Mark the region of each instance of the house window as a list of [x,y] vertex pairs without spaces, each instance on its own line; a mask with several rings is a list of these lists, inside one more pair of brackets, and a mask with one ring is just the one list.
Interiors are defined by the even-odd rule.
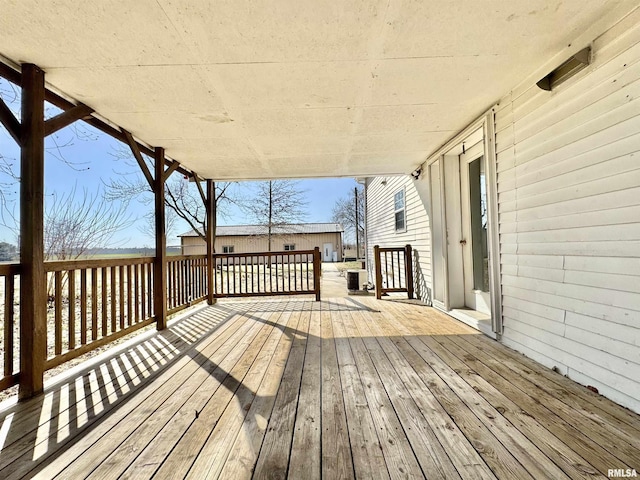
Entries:
[[222,247],[223,251],[223,253],[234,253],[234,246],[232,245],[227,245]]
[[284,251],[294,251],[295,249],[295,244],[285,244],[284,247]]
[[406,224],[405,201],[405,192],[403,188],[394,195],[394,206],[395,228],[395,232],[401,232],[406,231]]

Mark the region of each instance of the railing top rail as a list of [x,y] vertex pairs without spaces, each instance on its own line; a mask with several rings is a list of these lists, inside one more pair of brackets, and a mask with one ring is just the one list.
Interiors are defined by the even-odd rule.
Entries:
[[196,255],[169,255],[165,258],[167,258],[167,262],[178,261],[187,260],[202,259],[206,259],[206,255],[202,254],[198,254]]
[[78,270],[92,268],[98,268],[145,264],[152,264],[154,260],[154,257],[130,257],[132,258],[85,259],[66,261],[59,261],[45,262],[45,272],[52,272],[68,270]]
[[380,252],[401,252],[405,251],[406,247],[379,247],[378,250]]
[[19,263],[0,263],[0,276],[4,276],[20,274],[21,266]]
[[268,256],[295,255],[313,255],[315,252],[315,250],[291,250],[287,251],[265,252],[239,253],[215,253],[214,257],[218,258],[245,257]]

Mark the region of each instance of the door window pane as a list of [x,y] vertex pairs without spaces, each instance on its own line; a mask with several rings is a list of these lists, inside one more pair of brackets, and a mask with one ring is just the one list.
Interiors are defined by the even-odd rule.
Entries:
[[472,256],[473,267],[474,289],[489,292],[488,258],[487,227],[488,214],[487,213],[487,199],[483,156],[469,163],[470,212],[471,216]]

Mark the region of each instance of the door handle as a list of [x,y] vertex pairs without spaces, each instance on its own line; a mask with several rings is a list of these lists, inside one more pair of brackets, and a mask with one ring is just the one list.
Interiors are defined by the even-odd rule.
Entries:
[[466,239],[460,240],[460,245],[465,246],[467,243]]

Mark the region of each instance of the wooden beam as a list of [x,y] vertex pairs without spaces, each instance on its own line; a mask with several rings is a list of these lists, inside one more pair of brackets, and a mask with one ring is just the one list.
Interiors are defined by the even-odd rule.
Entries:
[[157,329],[162,330],[166,328],[167,322],[167,271],[165,217],[164,161],[164,148],[157,147],[154,154],[155,182],[153,183],[155,196],[156,249],[154,264],[154,314],[156,321]]
[[180,167],[180,163],[174,160],[164,172],[163,174],[165,183],[167,181],[171,174],[175,171]]
[[[86,123],[114,138],[125,143],[127,143],[124,133],[114,126],[99,118],[95,117],[89,117],[84,119]],[[45,100],[55,106],[65,111],[69,110],[77,106],[60,95],[48,89],[45,89]],[[0,61],[0,76],[17,85],[21,85],[21,73],[13,68]],[[140,152],[150,156],[154,156],[154,150],[146,145],[138,144]],[[179,165],[177,171],[187,176],[193,173]],[[165,164],[170,165],[172,161],[165,157]]]
[[205,204],[206,208],[206,245],[207,267],[207,298],[209,306],[215,304],[216,300],[214,296],[215,290],[214,276],[216,271],[214,264],[213,256],[215,249],[214,243],[215,241],[216,214],[215,183],[209,179],[206,182],[207,196]]
[[20,249],[21,253],[20,316],[20,376],[19,399],[26,399],[42,392],[46,355],[47,325],[46,278],[44,263],[44,230],[43,226],[44,210],[44,101],[45,97],[44,72],[35,65],[25,64],[22,68],[22,128],[20,210]]
[[9,133],[14,140],[20,145],[22,144],[21,133],[21,127],[20,123],[13,114],[2,98],[0,98],[0,123],[2,123]]
[[[131,133],[126,130],[123,130],[124,137],[141,169],[148,183],[152,190],[155,190],[156,184],[155,186],[154,180],[147,166],[142,157],[138,144],[133,137]],[[160,176],[155,177],[162,180],[162,184],[164,184],[163,171],[163,166],[161,165],[162,169],[160,169]],[[156,167],[156,173],[158,170]],[[154,154],[155,157],[155,151]]]
[[60,114],[45,121],[45,136],[50,135],[63,128],[75,122],[91,115],[94,111],[93,109],[83,104],[79,104]]
[[20,71],[0,61],[0,76],[4,78],[17,86],[21,86],[21,75]]

